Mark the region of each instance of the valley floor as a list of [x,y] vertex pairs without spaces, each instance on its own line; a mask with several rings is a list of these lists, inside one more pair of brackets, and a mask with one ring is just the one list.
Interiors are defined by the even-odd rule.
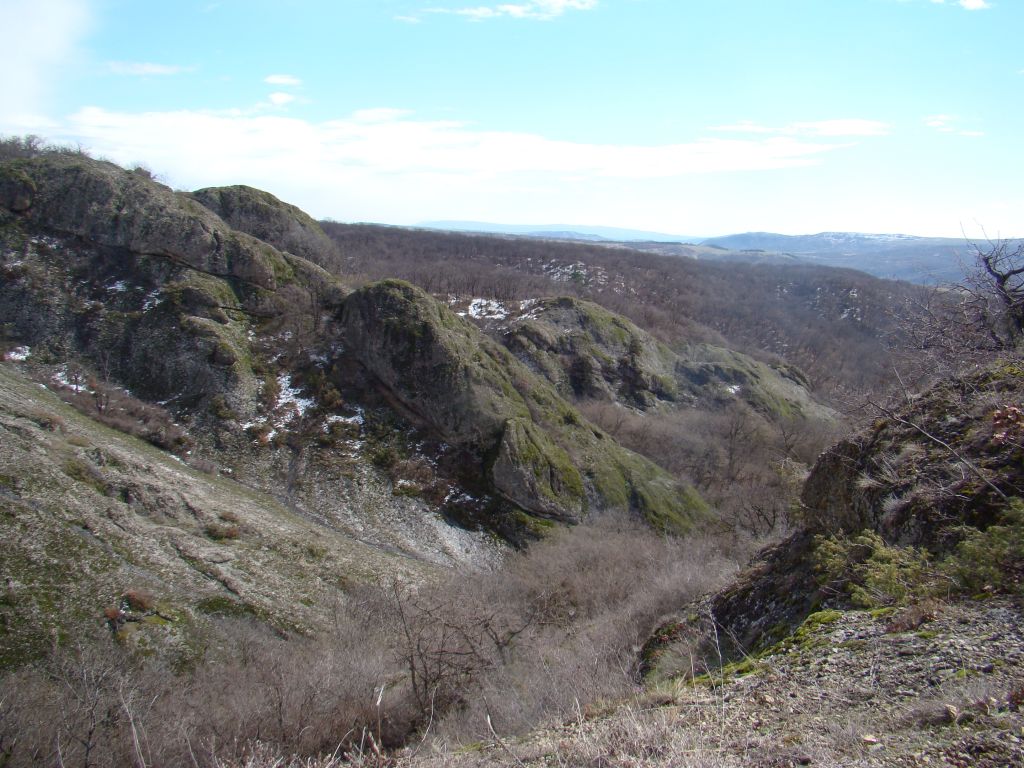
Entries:
[[812,616],[800,631],[773,651],[690,682],[671,682],[639,695],[633,702],[604,713],[581,712],[576,720],[520,739],[496,740],[467,749],[443,750],[398,758],[397,765],[406,767],[523,765],[530,766],[760,766],[969,766],[983,768],[1024,765],[1024,635],[1021,604],[1003,597],[938,605],[933,618],[913,629],[898,631],[907,617],[897,613],[826,611]]

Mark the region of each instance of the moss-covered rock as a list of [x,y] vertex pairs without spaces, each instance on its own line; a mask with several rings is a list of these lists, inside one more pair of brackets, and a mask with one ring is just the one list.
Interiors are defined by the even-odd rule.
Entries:
[[481,470],[495,492],[533,514],[569,521],[577,520],[590,511],[615,508],[633,511],[657,525],[674,530],[687,530],[709,512],[694,490],[675,481],[649,461],[623,448],[583,418],[546,380],[534,374],[505,349],[423,291],[407,283],[390,279],[359,289],[345,301],[342,321],[348,350],[398,405],[449,443],[481,457]]
[[551,441],[541,430],[528,420],[518,418],[507,421],[498,449],[498,454],[491,468],[491,476],[495,489],[503,496],[523,509],[535,514],[571,521],[580,520],[586,508],[586,499],[582,479],[567,452]]
[[505,331],[502,342],[534,372],[548,380],[564,397],[610,400],[643,410],[662,404],[718,404],[732,400],[744,401],[770,419],[799,416],[830,421],[834,414],[809,396],[807,377],[791,366],[781,364],[773,366],[734,351],[708,344],[689,344],[673,350],[628,320],[592,302],[569,297],[539,299],[526,307],[526,312]]
[[211,274],[235,278],[266,289],[276,288],[279,270],[287,268],[279,250],[247,234],[233,230],[210,210],[158,183],[113,164],[70,153],[50,153],[38,157],[9,161],[0,175],[0,201],[34,225],[72,234],[99,245],[124,248],[134,253],[163,256]]
[[247,233],[278,248],[318,264],[324,263],[325,258],[335,253],[337,247],[324,233],[317,222],[298,208],[284,202],[267,192],[243,185],[225,187],[203,188],[192,193],[194,198],[211,210],[236,230]]

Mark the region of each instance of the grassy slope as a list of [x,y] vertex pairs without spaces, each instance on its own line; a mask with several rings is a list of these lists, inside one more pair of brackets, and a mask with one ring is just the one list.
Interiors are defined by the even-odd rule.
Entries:
[[8,580],[0,605],[0,666],[23,660],[45,649],[52,632],[103,622],[103,612],[129,590],[149,591],[158,604],[151,621],[133,622],[131,635],[169,646],[185,657],[201,649],[204,624],[210,614],[252,615],[285,630],[308,631],[326,626],[335,600],[344,599],[345,589],[385,573],[409,580],[429,579],[434,567],[376,549],[309,521],[270,498],[225,478],[201,474],[151,446],[89,420],[7,364],[0,364],[0,533],[6,545],[0,550],[0,570]]

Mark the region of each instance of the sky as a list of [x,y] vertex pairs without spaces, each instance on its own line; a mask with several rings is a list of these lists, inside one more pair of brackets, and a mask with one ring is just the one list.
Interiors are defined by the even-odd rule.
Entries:
[[1011,0],[174,0],[0,0],[0,18],[5,19],[5,64],[0,70],[0,135],[36,134],[127,166],[144,165],[177,190],[244,183],[264,189],[320,218],[402,224],[439,220],[615,226],[698,237],[760,230],[791,234],[842,231],[978,238],[1024,236],[1024,46],[1024,1]]

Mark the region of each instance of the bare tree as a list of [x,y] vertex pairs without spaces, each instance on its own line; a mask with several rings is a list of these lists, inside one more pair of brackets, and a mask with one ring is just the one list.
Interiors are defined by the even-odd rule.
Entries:
[[963,304],[967,314],[977,323],[978,329],[995,348],[1003,350],[1015,349],[1024,335],[1024,242],[1017,241],[1015,248],[1010,241],[998,240],[989,242],[986,247],[975,246],[975,268],[968,276],[965,282]]
[[974,263],[961,283],[937,287],[911,307],[905,319],[906,334],[914,347],[924,351],[955,368],[985,360],[995,354],[1004,354],[1017,350],[1024,335],[1024,242],[988,241],[985,246],[974,244]]

